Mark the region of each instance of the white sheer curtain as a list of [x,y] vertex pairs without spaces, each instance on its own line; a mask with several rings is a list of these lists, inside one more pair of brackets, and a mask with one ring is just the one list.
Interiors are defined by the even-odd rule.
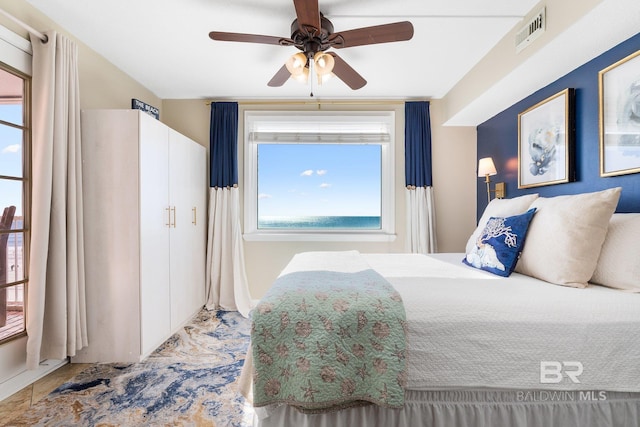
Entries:
[[435,213],[433,199],[431,139],[431,134],[429,102],[425,101],[405,102],[405,182],[407,190],[406,199],[406,231],[406,250],[411,253],[431,253],[437,251],[436,242]]
[[210,187],[207,259],[206,269],[207,309],[221,308],[227,310],[236,310],[247,318],[251,307],[251,300],[245,268],[243,244],[239,213],[239,189],[235,187]]
[[423,187],[415,187],[411,186],[407,187],[406,202],[406,210],[407,214],[406,225],[406,232],[407,252],[424,254],[437,252],[434,201],[433,192],[433,187],[429,186]]
[[27,353],[27,367],[35,370],[42,359],[63,359],[87,345],[83,231],[82,182],[82,161],[80,141],[80,121],[79,88],[77,65],[77,47],[73,42],[53,31],[48,31],[46,44],[33,35],[32,118],[32,168],[31,243],[26,324],[28,336]]

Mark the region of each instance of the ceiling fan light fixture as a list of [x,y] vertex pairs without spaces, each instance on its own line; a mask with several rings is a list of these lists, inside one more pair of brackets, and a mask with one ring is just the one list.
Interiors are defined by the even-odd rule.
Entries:
[[321,84],[325,83],[333,77],[336,76],[332,73],[327,73],[329,74],[322,74],[324,75],[317,74],[317,77],[318,85],[323,85]]
[[305,67],[303,67],[299,72],[295,74],[291,73],[291,78],[292,78],[297,81],[305,84],[308,82],[309,74],[309,69]]
[[306,69],[308,74],[308,69],[306,68],[307,58],[302,51],[291,56],[287,61],[285,65],[287,69],[291,74],[292,76],[296,76],[304,73]]
[[318,76],[330,75],[332,73],[335,63],[333,56],[324,52],[320,51],[316,52],[313,59],[315,64],[315,71]]

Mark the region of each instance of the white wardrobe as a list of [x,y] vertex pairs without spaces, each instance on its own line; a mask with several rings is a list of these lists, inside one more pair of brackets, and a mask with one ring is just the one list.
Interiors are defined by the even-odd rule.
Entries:
[[81,114],[82,120],[83,180],[87,314],[89,345],[72,358],[73,363],[98,362],[136,362],[142,360],[193,317],[205,304],[206,198],[206,149],[139,110],[84,110]]

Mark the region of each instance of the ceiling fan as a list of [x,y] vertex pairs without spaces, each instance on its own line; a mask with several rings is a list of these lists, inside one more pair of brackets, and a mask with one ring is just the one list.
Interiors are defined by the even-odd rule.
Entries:
[[334,52],[326,52],[331,48],[339,49],[358,46],[410,40],[414,32],[411,22],[406,21],[360,28],[341,32],[335,32],[332,23],[319,12],[318,0],[293,0],[296,12],[296,18],[291,25],[291,37],[283,37],[213,31],[208,34],[212,40],[270,44],[284,46],[294,46],[301,51],[290,58],[267,84],[272,87],[282,86],[290,77],[305,81],[309,76],[317,75],[319,82],[333,73],[353,90],[362,88],[367,83],[365,79]]

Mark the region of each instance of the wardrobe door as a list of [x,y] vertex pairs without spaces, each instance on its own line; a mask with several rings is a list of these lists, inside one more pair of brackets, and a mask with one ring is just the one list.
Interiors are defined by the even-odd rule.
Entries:
[[190,140],[177,132],[169,130],[169,163],[170,167],[169,178],[169,202],[171,207],[172,221],[170,236],[170,272],[171,294],[171,329],[175,330],[187,321],[193,313],[189,304],[193,277],[191,262],[192,250],[191,243],[192,212],[190,180],[191,173]]
[[194,273],[191,305],[196,309],[202,308],[205,302],[205,273],[207,226],[207,203],[206,205],[208,184],[206,167],[207,163],[207,155],[206,148],[199,144],[194,143],[191,147],[191,197],[193,214],[193,218],[191,230],[192,248],[191,268]]
[[[145,357],[161,344],[171,333],[170,259],[169,235],[172,216],[169,207],[169,156],[168,129],[164,124],[145,114],[139,112],[140,120],[140,249],[141,263],[140,267],[141,347],[141,355]],[[126,211],[115,214],[130,215]]]

